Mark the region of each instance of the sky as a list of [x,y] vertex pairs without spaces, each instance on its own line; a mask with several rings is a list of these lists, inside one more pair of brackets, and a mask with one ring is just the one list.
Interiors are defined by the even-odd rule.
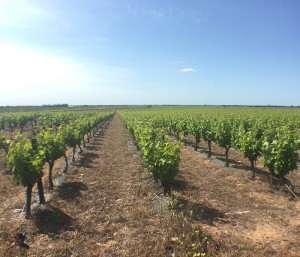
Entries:
[[66,103],[70,105],[168,104],[193,105],[300,105],[300,0],[253,0],[249,1],[233,0],[81,0],[0,0],[0,106],[9,105],[34,105]]

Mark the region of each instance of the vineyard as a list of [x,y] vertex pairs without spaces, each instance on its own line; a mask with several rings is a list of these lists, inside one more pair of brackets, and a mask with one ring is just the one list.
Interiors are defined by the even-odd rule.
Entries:
[[0,175],[1,179],[0,198],[2,202],[0,228],[0,255],[7,256],[298,256],[300,233],[300,177],[299,172],[300,128],[300,111],[294,108],[164,107],[104,109],[9,112],[0,114]]

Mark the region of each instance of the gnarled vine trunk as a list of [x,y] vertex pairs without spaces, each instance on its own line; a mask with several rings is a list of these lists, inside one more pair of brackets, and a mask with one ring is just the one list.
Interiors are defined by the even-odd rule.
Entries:
[[82,139],[83,145],[84,149],[86,147],[85,142],[84,135]]
[[226,147],[225,155],[226,159],[225,167],[229,167],[229,160],[228,155],[230,147]]
[[197,137],[195,137],[195,151],[199,150],[198,149],[198,144],[200,143],[200,139]]
[[63,169],[63,173],[66,173],[68,170],[68,159],[65,153],[64,152],[64,157],[66,166],[64,170]]
[[75,162],[75,153],[76,147],[77,146],[73,147],[73,150],[72,161]]
[[80,153],[84,152],[83,151],[80,145],[80,144],[79,142],[78,146],[80,150]]
[[54,184],[53,186],[52,172],[54,164],[54,160],[53,160],[49,162],[48,178],[48,185],[49,189],[53,189]]
[[26,189],[26,196],[25,211],[25,217],[26,219],[29,218],[30,214],[31,216],[31,201],[32,191],[33,185],[31,184],[32,185],[28,185]]
[[209,153],[208,154],[208,158],[210,158],[212,154],[211,149],[211,140],[208,140],[208,147]]
[[42,178],[40,177],[37,182],[38,194],[38,200],[39,198],[38,203],[41,204],[45,204],[44,190],[43,189]]
[[250,178],[253,179],[254,179],[256,174],[254,160],[250,160],[251,166],[251,173]]

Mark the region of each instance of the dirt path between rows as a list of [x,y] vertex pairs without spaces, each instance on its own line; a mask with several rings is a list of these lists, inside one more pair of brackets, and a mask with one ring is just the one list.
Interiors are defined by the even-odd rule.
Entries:
[[215,241],[219,243],[220,249],[219,256],[300,256],[300,202],[293,200],[279,192],[271,191],[268,185],[258,180],[250,181],[246,177],[240,176],[240,172],[235,173],[234,169],[226,169],[217,165],[209,160],[204,159],[199,154],[185,146],[182,146],[181,155],[180,171],[175,183],[178,186],[176,196],[178,200],[178,206],[188,213],[192,213],[193,221],[200,223],[205,231],[212,236]]

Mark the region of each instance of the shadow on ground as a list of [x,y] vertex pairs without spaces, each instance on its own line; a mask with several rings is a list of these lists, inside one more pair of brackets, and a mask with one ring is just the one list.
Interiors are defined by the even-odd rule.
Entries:
[[63,185],[58,188],[58,196],[63,199],[69,202],[76,202],[77,200],[76,198],[80,196],[81,195],[81,191],[85,191],[89,189],[88,188],[85,183],[79,182],[69,182],[62,184]]
[[198,203],[192,202],[190,202],[184,199],[180,198],[179,197],[176,201],[175,209],[178,211],[182,211],[188,215],[193,219],[197,221],[202,221],[202,222],[211,226],[216,222],[221,223],[227,223],[229,222],[225,220],[225,213],[214,208],[203,205]]
[[175,178],[175,179],[169,182],[165,185],[166,189],[165,187],[166,192],[177,191],[182,191],[187,189],[188,188],[190,190],[194,190],[198,188],[199,187],[194,186],[186,181],[179,179]]
[[84,153],[79,160],[74,163],[74,166],[88,168],[95,168],[92,165],[92,164],[94,160],[95,159],[99,158],[99,154],[96,154],[92,152],[86,152],[88,153]]
[[[228,161],[229,159],[229,164],[231,165],[235,165],[233,166],[236,167],[241,164],[239,163],[241,162],[235,161],[237,160],[231,159],[229,157]],[[224,164],[225,167],[226,159],[225,157],[221,157],[215,156],[215,160],[216,159],[223,162]]]
[[52,238],[54,238],[58,235],[65,231],[71,231],[75,230],[75,226],[72,226],[74,220],[68,215],[57,208],[48,204],[46,208],[45,209],[37,210],[37,211],[34,215],[34,221],[40,233],[45,234]]

